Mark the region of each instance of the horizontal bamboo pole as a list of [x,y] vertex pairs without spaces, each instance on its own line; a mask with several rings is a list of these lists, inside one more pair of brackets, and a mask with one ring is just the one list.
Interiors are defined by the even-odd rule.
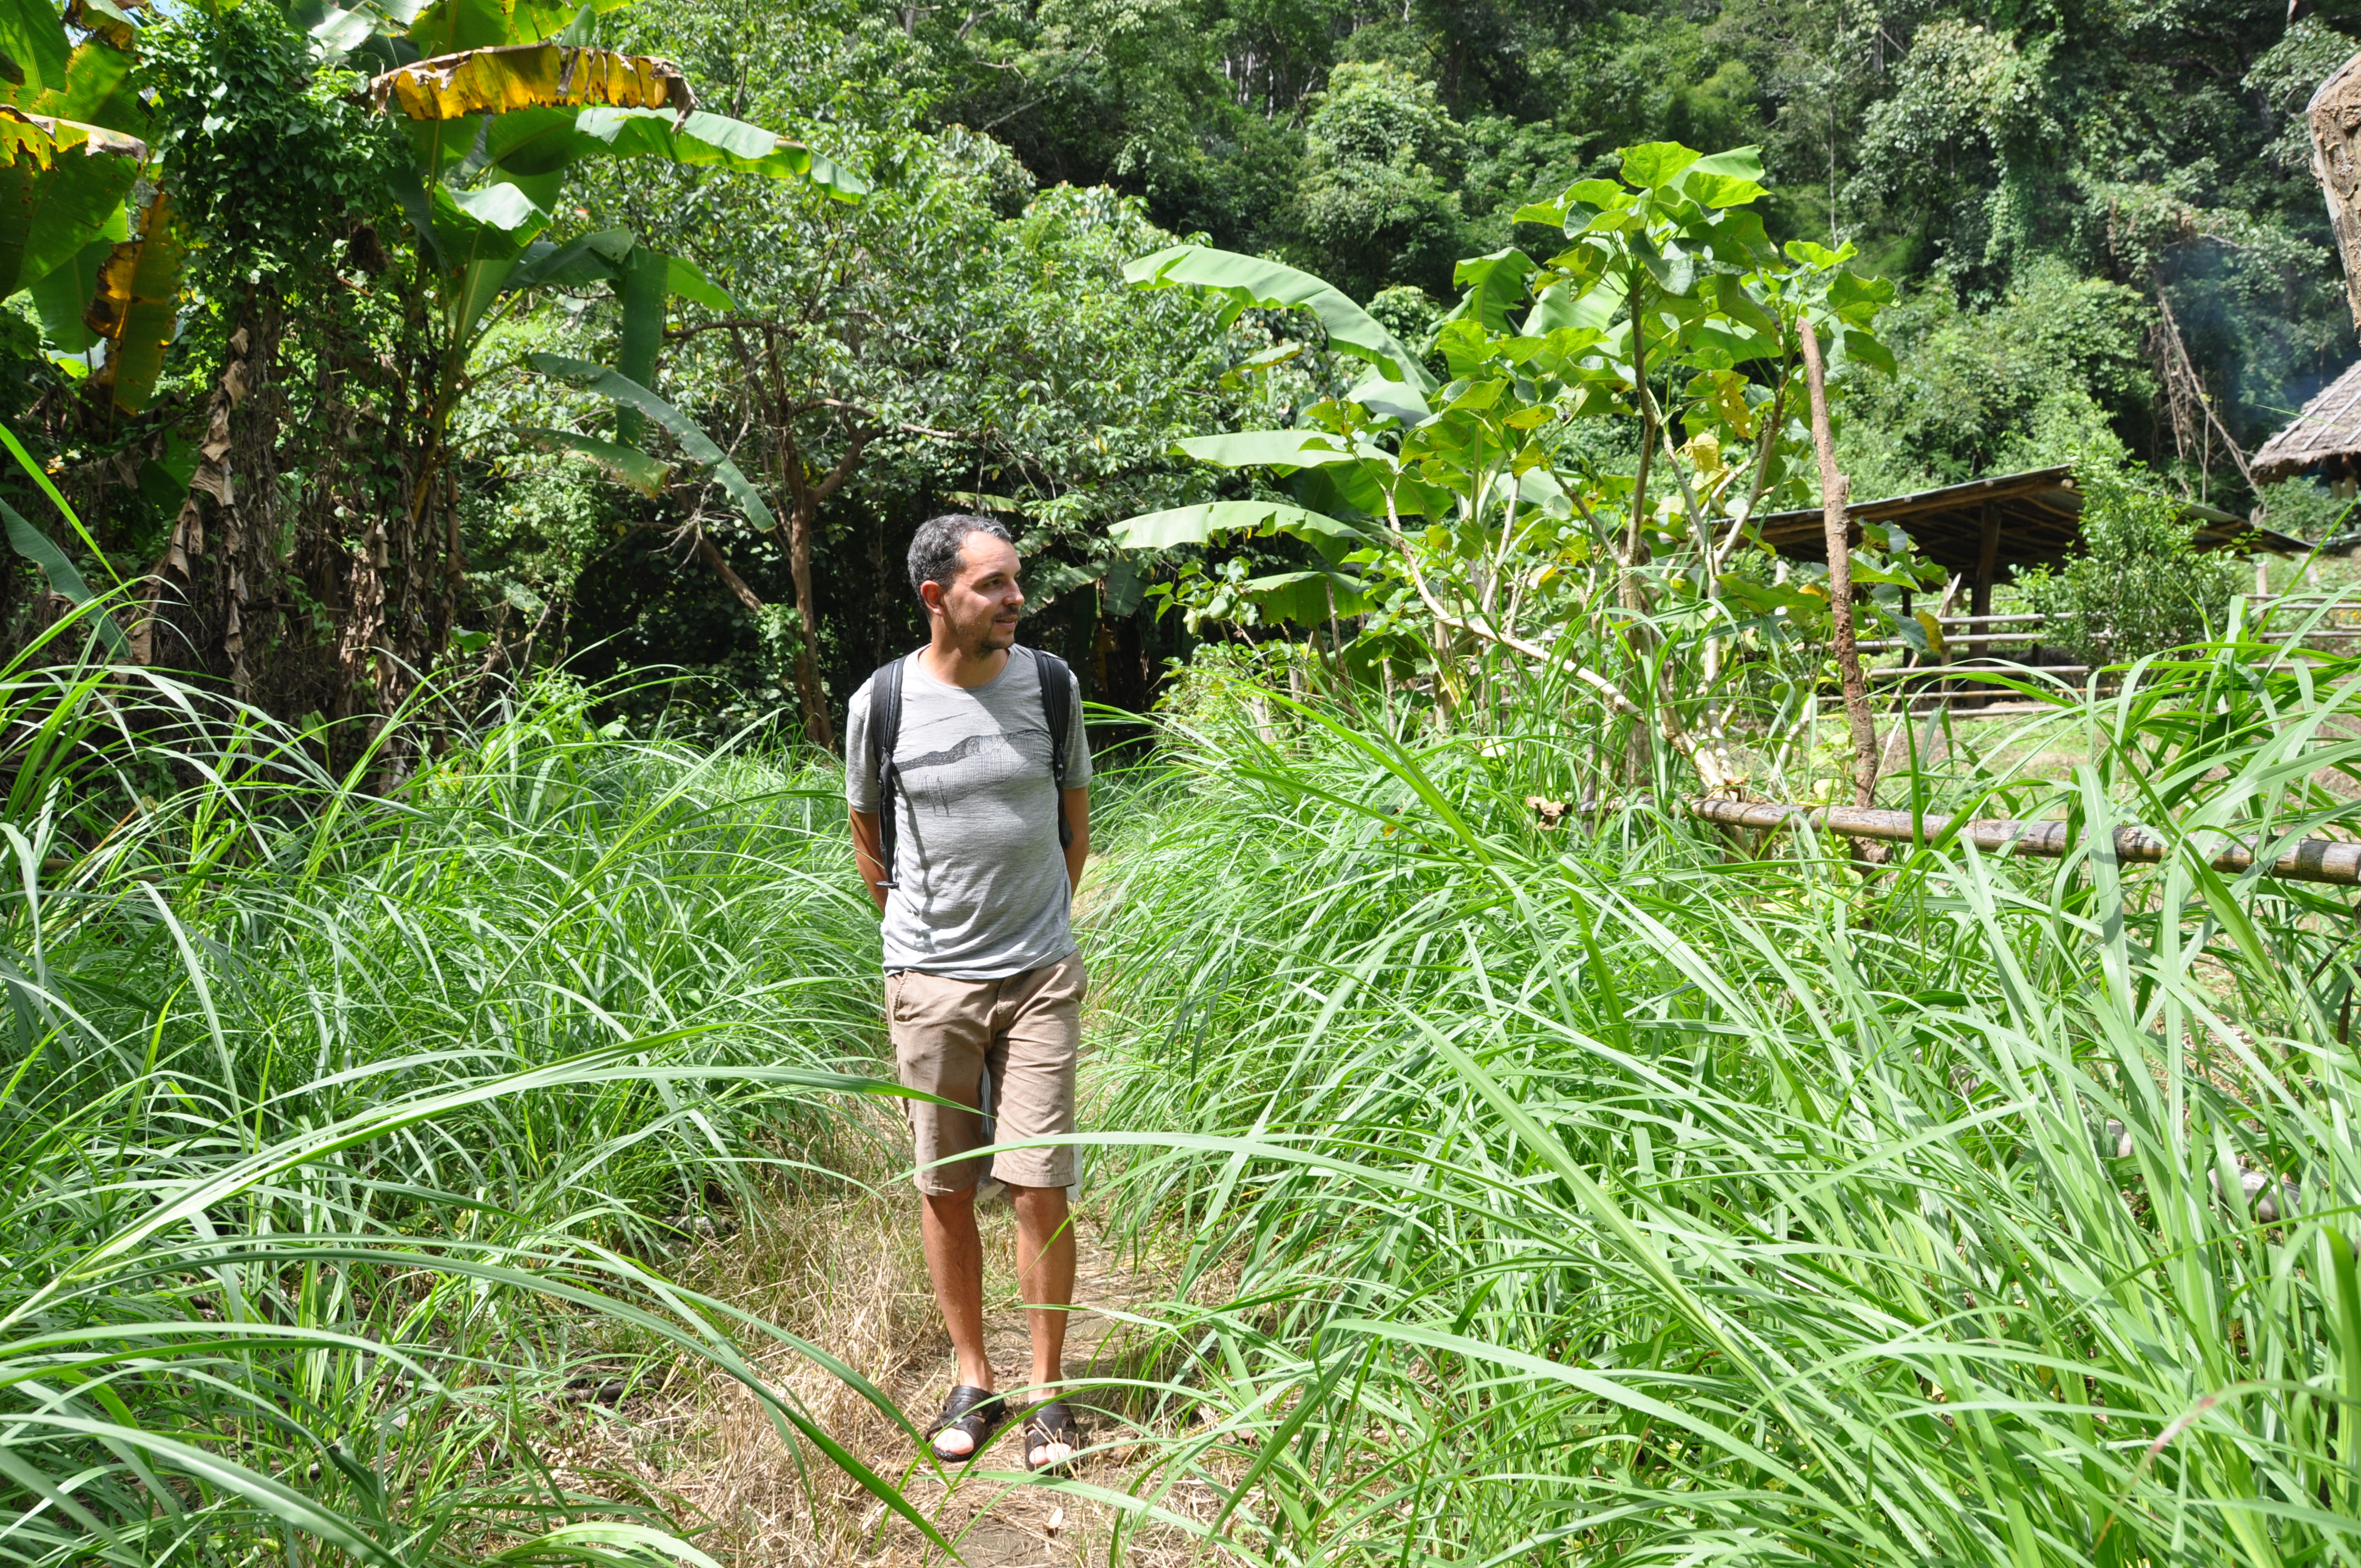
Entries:
[[[1928,816],[1915,821],[1912,813],[1898,810],[1701,799],[1686,803],[1693,817],[1725,827],[1773,830],[1797,825],[1850,838],[1907,844],[1945,836],[1954,828],[1950,817]],[[2033,857],[2063,857],[2071,848],[2067,822],[2055,820],[1974,819],[1957,824],[1958,834],[1983,851]],[[2361,885],[2361,843],[2305,838],[2297,841],[2267,868],[2266,875],[2336,885]],[[2167,840],[2147,827],[2130,825],[2114,829],[2117,860],[2136,863],[2158,863],[2170,852]],[[2244,846],[2229,845],[2214,851],[2210,863],[2218,871],[2240,874],[2255,866],[2257,856]]]

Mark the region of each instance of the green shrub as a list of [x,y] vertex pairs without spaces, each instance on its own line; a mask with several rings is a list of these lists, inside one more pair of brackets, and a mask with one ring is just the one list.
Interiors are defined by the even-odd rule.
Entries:
[[2123,663],[2205,641],[2223,621],[2242,577],[2237,557],[2198,553],[2192,543],[2192,528],[2181,521],[2181,502],[2136,488],[2120,476],[2101,471],[2084,477],[2086,502],[2081,521],[2086,552],[2058,569],[2037,568],[2018,579],[2026,607],[2049,618],[2043,641],[2069,649],[2093,666]]

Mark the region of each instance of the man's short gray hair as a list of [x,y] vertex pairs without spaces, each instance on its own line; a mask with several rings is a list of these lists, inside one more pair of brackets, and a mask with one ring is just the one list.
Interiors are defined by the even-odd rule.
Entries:
[[920,593],[922,584],[930,581],[948,590],[960,567],[961,545],[969,535],[980,532],[1013,545],[1013,537],[1002,523],[981,515],[952,513],[931,518],[920,524],[910,545],[907,560],[909,577],[914,593]]

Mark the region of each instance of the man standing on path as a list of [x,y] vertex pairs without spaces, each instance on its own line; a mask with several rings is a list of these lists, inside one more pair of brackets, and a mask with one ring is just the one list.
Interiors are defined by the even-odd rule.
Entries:
[[[1087,855],[1090,762],[1076,682],[1061,663],[1015,642],[1020,608],[1019,560],[1006,530],[986,518],[950,514],[922,523],[909,550],[909,576],[930,621],[928,645],[874,675],[851,700],[847,729],[847,791],[858,865],[882,914],[889,1028],[902,1083],[958,1106],[906,1101],[915,1138],[925,1259],[957,1359],[956,1384],[927,1439],[939,1460],[961,1463],[980,1453],[1009,1415],[985,1352],[975,1190],[988,1165],[1009,1190],[1017,1222],[1017,1272],[1029,1319],[1037,1402],[1023,1413],[1026,1467],[1064,1473],[1078,1448],[1075,1421],[1057,1395],[1076,1258],[1065,1190],[1078,1179],[1072,1146],[1033,1147],[984,1159],[958,1157],[985,1146],[980,1081],[988,1069],[999,1139],[1011,1142],[1072,1133],[1084,969],[1070,925],[1070,898]],[[1052,731],[1063,729],[1066,756],[1056,759]]]

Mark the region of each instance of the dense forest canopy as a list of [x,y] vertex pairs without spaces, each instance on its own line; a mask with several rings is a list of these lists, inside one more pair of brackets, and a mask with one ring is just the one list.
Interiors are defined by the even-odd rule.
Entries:
[[[1858,247],[1860,269],[1898,285],[1880,328],[1899,368],[1848,389],[1838,437],[1858,499],[2057,460],[2139,461],[2182,492],[2317,534],[2335,508],[2308,481],[2254,493],[2241,458],[2353,353],[2300,110],[2355,45],[2336,13],[2262,4],[1639,4],[1413,0],[1394,11],[1316,0],[1066,0],[965,6],[843,1],[786,14],[728,0],[583,9],[478,3],[336,11],[315,4],[74,14],[86,53],[114,27],[133,47],[113,118],[146,141],[186,262],[170,341],[147,397],[110,399],[109,352],[77,318],[115,232],[14,302],[6,411],[76,505],[89,538],[49,526],[99,582],[141,583],[172,631],[148,657],[207,672],[286,718],[362,718],[405,700],[437,668],[488,678],[561,657],[594,676],[664,663],[704,678],[623,701],[734,724],[785,705],[825,743],[858,676],[918,630],[897,563],[914,523],[951,505],[1011,514],[1033,566],[1039,635],[1084,668],[1093,697],[1137,707],[1187,638],[1144,591],[1170,565],[1112,549],[1108,524],[1233,484],[1172,451],[1176,437],[1297,416],[1320,389],[1231,374],[1276,328],[1257,312],[1228,328],[1192,300],[1131,290],[1121,266],[1180,236],[1276,258],[1333,281],[1407,342],[1424,345],[1457,299],[1460,258],[1563,243],[1517,211],[1618,166],[1618,148],[1652,141],[1762,148],[1770,236]],[[564,158],[424,126],[368,96],[368,76],[434,50],[439,16],[456,44],[546,36],[673,61],[700,112],[816,152],[810,171],[731,155]],[[741,488],[697,462],[620,471],[591,447],[647,430],[646,416],[535,364],[620,366],[733,457]],[[57,617],[57,585],[23,552],[10,588],[18,642]],[[450,253],[458,231],[569,252],[557,269]],[[523,228],[485,219],[491,192],[530,192]],[[56,517],[22,481],[8,491],[27,517]],[[427,190],[454,204],[421,239]]]

